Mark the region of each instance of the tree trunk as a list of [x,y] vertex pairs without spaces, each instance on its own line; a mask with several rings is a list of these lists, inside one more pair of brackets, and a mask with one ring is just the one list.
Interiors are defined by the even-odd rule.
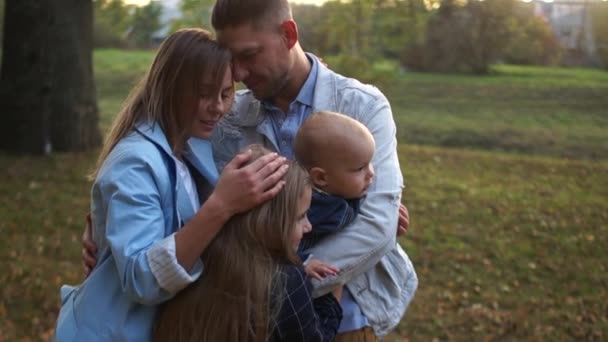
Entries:
[[60,151],[79,151],[98,146],[101,139],[98,127],[98,115],[92,65],[92,37],[93,9],[91,0],[6,0],[3,41],[3,54],[0,78],[0,149],[20,153],[49,153],[53,150]]

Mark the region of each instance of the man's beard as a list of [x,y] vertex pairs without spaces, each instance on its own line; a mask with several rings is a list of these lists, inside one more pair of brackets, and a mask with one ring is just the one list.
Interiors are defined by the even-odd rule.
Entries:
[[273,99],[279,96],[281,92],[286,86],[288,82],[288,73],[286,69],[285,71],[280,74],[280,76],[274,78],[274,79],[269,85],[266,89],[264,89],[263,93],[259,94],[254,91],[253,93],[255,98],[259,100],[268,102],[273,103]]

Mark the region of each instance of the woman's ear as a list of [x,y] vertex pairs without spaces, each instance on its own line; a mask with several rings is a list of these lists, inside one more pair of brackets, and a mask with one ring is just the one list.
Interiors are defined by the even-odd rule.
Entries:
[[313,185],[321,189],[327,185],[326,173],[324,169],[319,167],[314,167],[309,170],[309,175]]
[[285,39],[287,46],[288,49],[291,49],[298,41],[298,30],[296,22],[292,19],[290,19],[283,21],[281,25],[281,28],[283,32],[283,38]]

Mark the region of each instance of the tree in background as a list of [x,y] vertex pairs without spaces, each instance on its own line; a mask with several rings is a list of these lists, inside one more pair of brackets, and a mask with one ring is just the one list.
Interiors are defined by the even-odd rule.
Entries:
[[517,64],[553,65],[559,62],[562,54],[562,50],[552,29],[548,22],[538,16],[534,15],[532,4],[518,4],[513,13],[515,24],[513,27],[507,48],[505,49],[503,57],[506,63]]
[[602,2],[600,3],[595,3],[591,5],[592,7],[590,12],[593,25],[593,35],[596,41],[597,52],[602,63],[604,68],[608,68],[608,2]]
[[[5,4],[4,0],[0,0],[0,42],[2,42],[3,37],[2,32],[3,34],[2,25],[3,27],[4,11]],[[2,51],[0,47],[0,62],[1,60],[1,51]]]
[[[372,48],[371,41],[374,36],[372,24],[374,5],[374,0],[353,0],[349,2],[344,2],[337,0],[325,2],[322,7],[324,16],[323,25],[318,28],[318,33],[326,37],[320,49],[323,54],[332,54],[338,51],[343,54],[355,57],[369,59],[373,58],[375,52]],[[301,27],[307,24],[300,24]]]
[[491,64],[496,62],[501,58],[511,39],[516,22],[513,15],[515,7],[521,3],[516,0],[492,0],[478,1],[444,0],[427,25],[426,42],[419,49],[418,53],[407,56],[404,60],[406,65],[415,69],[445,72],[470,72],[480,74],[488,73]]
[[94,0],[94,47],[135,48],[147,48],[155,45],[154,36],[161,28],[161,16],[164,10],[159,1],[153,1],[142,7],[125,4],[124,0]]
[[133,15],[133,19],[128,38],[136,47],[149,47],[153,46],[153,39],[154,33],[158,31],[161,27],[160,19],[163,9],[162,5],[157,1],[153,1],[142,7],[136,7]]
[[94,0],[94,46],[99,47],[125,47],[127,44],[126,35],[132,24],[132,14],[134,10],[134,6],[125,4],[123,0]]
[[181,18],[175,19],[171,22],[171,32],[174,32],[181,28],[196,27],[203,28],[212,32],[210,21],[211,9],[216,0],[181,0],[180,6]]
[[419,44],[424,41],[425,31],[428,13],[423,0],[380,0],[376,2],[376,8],[373,21],[374,25],[373,32],[380,33],[375,35],[375,49],[380,52],[383,57],[389,58],[397,60],[412,46]]
[[298,24],[299,41],[304,50],[320,55],[328,55],[321,49],[326,45],[325,40],[326,37],[319,28],[323,27],[326,17],[325,12],[321,6],[294,3],[292,6],[293,15]]
[[77,151],[99,146],[101,136],[98,127],[98,114],[93,76],[92,51],[93,4],[91,0],[58,0],[50,1],[28,0],[7,0],[5,10],[2,65],[0,77],[0,149],[20,153],[49,153],[53,150],[62,151]]

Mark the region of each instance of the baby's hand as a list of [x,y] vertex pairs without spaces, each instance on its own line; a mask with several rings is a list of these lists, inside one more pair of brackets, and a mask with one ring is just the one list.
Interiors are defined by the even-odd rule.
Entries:
[[339,269],[335,267],[325,263],[317,259],[312,259],[307,262],[305,267],[305,271],[308,276],[316,279],[321,280],[327,276],[332,275],[336,275],[339,271]]

